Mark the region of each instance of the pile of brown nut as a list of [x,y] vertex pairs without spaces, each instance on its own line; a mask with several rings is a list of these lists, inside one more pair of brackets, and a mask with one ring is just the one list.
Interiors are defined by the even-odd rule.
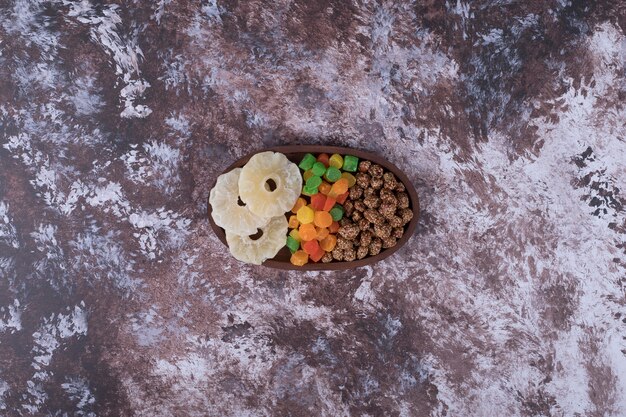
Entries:
[[361,161],[356,176],[356,184],[350,188],[348,200],[344,203],[345,215],[340,222],[336,247],[329,256],[322,258],[322,262],[329,262],[333,260],[344,261],[349,261],[379,254],[381,250],[395,246],[398,239],[402,237],[405,225],[409,223],[413,216],[413,212],[409,207],[409,197],[403,184],[397,179],[393,173],[386,171],[380,165],[374,164],[370,161]]

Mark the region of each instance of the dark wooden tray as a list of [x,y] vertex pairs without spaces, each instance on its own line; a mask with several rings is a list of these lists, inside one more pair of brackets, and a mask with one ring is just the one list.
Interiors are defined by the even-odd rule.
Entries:
[[[412,235],[416,227],[419,215],[419,202],[417,194],[413,186],[405,174],[393,164],[378,155],[359,150],[344,147],[309,145],[276,146],[265,150],[284,153],[288,159],[297,164],[306,153],[318,154],[323,153],[331,154],[336,153],[343,155],[349,154],[356,156],[361,160],[369,160],[382,166],[395,174],[398,179],[405,185],[410,201],[410,207],[413,211],[413,218],[405,227],[405,232],[394,247],[382,250],[378,255],[366,257],[362,259],[349,262],[335,261],[328,263],[317,262],[319,263],[310,262],[302,266],[294,266],[289,261],[291,254],[287,247],[282,248],[274,258],[266,260],[262,265],[273,268],[292,270],[344,270],[372,264],[388,257],[404,245]],[[224,230],[215,224],[211,216],[212,208],[208,203],[208,215],[210,224],[214,232],[222,243],[227,244]],[[235,161],[222,172],[227,172],[235,168],[244,166],[253,155],[263,151],[257,151],[249,154]],[[212,182],[211,188],[215,186],[215,181]],[[287,217],[292,214],[288,212]]]

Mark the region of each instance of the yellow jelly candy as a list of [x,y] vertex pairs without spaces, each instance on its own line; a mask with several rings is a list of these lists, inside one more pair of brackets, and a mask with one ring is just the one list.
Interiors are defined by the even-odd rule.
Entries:
[[351,187],[355,185],[356,181],[356,180],[355,176],[347,172],[343,172],[341,175],[341,178],[345,178],[348,182],[348,187]]
[[289,236],[290,236],[295,240],[299,242],[302,240],[300,236],[299,231],[296,229],[294,229],[290,231]]
[[307,206],[303,206],[298,210],[297,215],[297,219],[301,224],[305,224],[312,223],[314,219],[314,210]]
[[338,169],[341,169],[343,165],[343,159],[341,155],[337,154],[333,154],[329,159],[329,165]]

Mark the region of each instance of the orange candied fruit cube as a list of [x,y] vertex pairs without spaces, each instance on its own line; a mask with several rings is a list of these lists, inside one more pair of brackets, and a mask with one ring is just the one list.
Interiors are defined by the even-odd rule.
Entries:
[[331,185],[328,183],[324,181],[319,185],[318,189],[319,193],[323,194],[324,195],[328,195],[331,189]]
[[348,191],[348,183],[347,179],[343,178],[341,178],[333,184],[329,193],[329,196],[335,198],[340,195],[343,194]]
[[310,255],[310,259],[315,262],[317,262],[323,257],[326,252],[322,249],[319,246],[318,249],[315,253]]
[[315,210],[322,210],[325,204],[326,200],[326,196],[320,193],[319,193],[312,196],[311,197],[311,207]]
[[324,239],[319,243],[320,247],[325,251],[328,252],[332,251],[335,247],[337,242],[337,239],[335,235],[330,234]]
[[308,223],[300,226],[299,231],[299,235],[303,242],[304,241],[308,241],[313,240],[315,239],[317,235],[317,231],[315,227],[312,223]]
[[325,211],[317,211],[314,215],[314,224],[319,227],[322,228],[326,228],[330,226],[331,225],[333,221],[332,217],[329,212]]
[[324,205],[322,210],[326,211],[330,211],[334,206],[336,202],[336,200],[335,198],[327,197]]
[[291,212],[295,214],[300,208],[307,205],[307,203],[305,199],[301,197],[299,197],[291,210]]
[[327,228],[317,228],[317,233],[316,240],[320,241],[327,237],[329,234],[329,232]]
[[329,155],[325,153],[321,153],[317,158],[317,162],[322,162],[327,168],[329,165]]
[[333,221],[329,227],[328,228],[330,233],[337,233],[340,227],[339,223],[337,221]]
[[310,240],[301,245],[303,246],[302,247],[305,252],[310,255],[315,254],[320,249],[319,242],[316,240]]
[[302,250],[298,250],[292,254],[290,260],[290,262],[294,265],[298,266],[302,266],[308,262],[309,255],[305,252]]
[[337,197],[337,203],[342,204],[342,206],[345,202],[349,194],[349,192],[345,192]]
[[299,226],[299,222],[296,215],[291,215],[289,218],[288,223],[288,227],[294,229],[298,227]]

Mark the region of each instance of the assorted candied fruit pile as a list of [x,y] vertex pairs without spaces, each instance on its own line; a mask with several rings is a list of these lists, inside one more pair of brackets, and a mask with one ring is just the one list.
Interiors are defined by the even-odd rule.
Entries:
[[310,153],[305,155],[298,166],[303,172],[304,185],[302,189],[302,194],[291,209],[292,214],[289,218],[288,225],[290,229],[286,244],[292,254],[290,260],[293,265],[302,266],[310,261],[317,262],[329,262],[333,260],[332,252],[337,244],[337,236],[345,211],[343,205],[348,197],[350,188],[356,184],[356,178],[352,173],[357,171],[359,161],[357,157],[350,155],[342,156],[338,154],[330,155],[323,153],[316,157]]

